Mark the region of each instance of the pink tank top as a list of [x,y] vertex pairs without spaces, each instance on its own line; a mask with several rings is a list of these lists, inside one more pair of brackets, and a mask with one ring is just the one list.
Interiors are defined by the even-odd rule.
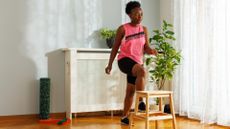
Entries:
[[143,64],[143,62],[144,46],[146,41],[145,39],[145,35],[144,30],[142,25],[134,26],[136,27],[129,25],[131,24],[127,23],[123,25],[123,27],[125,31],[125,35],[121,43],[120,48],[120,52],[118,56],[118,60],[119,60],[125,57],[129,57],[130,58],[139,64]]

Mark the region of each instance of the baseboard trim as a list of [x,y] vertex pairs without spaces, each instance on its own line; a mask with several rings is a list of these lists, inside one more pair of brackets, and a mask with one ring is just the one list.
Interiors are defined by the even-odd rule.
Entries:
[[112,111],[105,111],[91,112],[76,113],[72,113],[73,118],[80,117],[84,117],[99,116],[115,116],[122,115],[122,112],[124,111],[119,110],[116,110]]
[[[83,117],[98,116],[109,116],[113,115],[114,116],[121,115],[122,113],[122,111],[120,110],[117,110],[113,111],[105,111],[91,112],[75,113],[72,114],[73,118],[78,117]],[[39,121],[39,114],[30,114],[26,115],[16,115],[4,116],[0,116],[0,120],[10,120],[25,119],[38,119]],[[67,115],[66,114],[65,112],[61,113],[52,113],[50,114],[50,118],[63,118]]]
[[[4,116],[0,116],[0,120],[10,120],[25,119],[39,119],[39,114],[29,114],[27,115],[16,115]],[[50,118],[64,118],[65,117],[65,113],[51,113],[50,116]]]

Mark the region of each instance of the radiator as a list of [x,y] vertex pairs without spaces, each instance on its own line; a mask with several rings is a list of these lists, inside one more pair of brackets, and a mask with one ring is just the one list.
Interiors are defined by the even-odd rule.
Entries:
[[70,48],[61,49],[64,53],[65,63],[64,65],[65,69],[65,89],[64,87],[65,93],[65,109],[67,118],[72,118],[72,114],[75,113],[85,112],[106,111],[119,110],[123,109],[123,103],[126,87],[126,76],[122,73],[120,71],[117,65],[117,60],[115,59],[113,64],[113,68],[110,75],[105,74],[104,70],[108,62],[111,50],[109,49],[84,49]]

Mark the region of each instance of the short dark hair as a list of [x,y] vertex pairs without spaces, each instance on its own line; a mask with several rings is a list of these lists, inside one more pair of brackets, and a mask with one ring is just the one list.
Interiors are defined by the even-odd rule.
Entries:
[[126,10],[125,8],[126,14],[130,14],[132,9],[136,8],[136,7],[140,8],[141,6],[141,4],[137,1],[131,1],[127,3],[126,6]]

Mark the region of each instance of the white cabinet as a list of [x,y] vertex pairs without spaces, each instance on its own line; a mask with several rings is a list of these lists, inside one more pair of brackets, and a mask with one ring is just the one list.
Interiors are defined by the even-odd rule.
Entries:
[[126,76],[122,73],[120,71],[117,65],[117,61],[115,59],[112,70],[111,75],[106,75],[104,71],[106,65],[107,65],[111,49],[85,49],[67,48],[61,50],[64,51],[65,59],[65,106],[66,116],[71,119],[72,113],[85,112],[101,111],[110,110],[118,110],[123,109],[123,102],[125,93],[126,85]]

